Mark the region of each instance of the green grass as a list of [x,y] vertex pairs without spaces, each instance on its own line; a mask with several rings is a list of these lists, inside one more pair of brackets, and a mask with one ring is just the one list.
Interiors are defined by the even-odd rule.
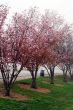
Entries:
[[[12,90],[23,95],[25,95],[29,97],[30,97],[30,99],[26,101],[19,101],[12,99],[8,99],[0,98],[0,110],[73,110],[73,84],[72,82],[66,83],[65,84],[62,80],[62,77],[60,76],[61,77],[57,77],[55,78],[55,82],[54,86],[53,83],[51,86],[49,79],[50,78],[44,77],[46,78],[39,77],[41,78],[37,78],[37,83],[39,87],[47,88],[52,92],[48,93],[50,92],[46,93],[42,93],[30,90],[20,88],[18,85],[18,83],[31,83],[31,79],[24,80],[16,82],[16,83],[12,89],[14,89]],[[46,82],[48,83],[45,83]]]

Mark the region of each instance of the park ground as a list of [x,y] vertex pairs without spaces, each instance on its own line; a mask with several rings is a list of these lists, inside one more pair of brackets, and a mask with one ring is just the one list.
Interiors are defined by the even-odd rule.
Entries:
[[69,81],[66,83],[63,82],[63,80],[62,76],[55,76],[55,84],[50,84],[50,79],[47,77],[41,77],[37,78],[37,82],[38,88],[35,90],[30,88],[31,80],[32,79],[28,79],[17,81],[13,87],[12,88],[11,97],[5,97],[3,93],[3,87],[1,82],[0,87],[0,110],[73,110],[73,82],[69,82]]

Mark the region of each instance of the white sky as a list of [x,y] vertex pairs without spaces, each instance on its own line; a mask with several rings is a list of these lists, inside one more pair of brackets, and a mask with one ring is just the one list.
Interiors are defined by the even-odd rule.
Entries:
[[19,12],[29,8],[32,7],[37,6],[35,7],[39,7],[39,8],[42,13],[44,9],[51,9],[56,11],[63,16],[64,16],[64,17],[68,22],[73,23],[73,0],[0,0],[0,4],[7,4],[10,8],[11,6],[10,12],[10,16],[15,12]]

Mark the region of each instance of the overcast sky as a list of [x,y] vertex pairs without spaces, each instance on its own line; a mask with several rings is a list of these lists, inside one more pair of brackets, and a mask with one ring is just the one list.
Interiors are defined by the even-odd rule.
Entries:
[[29,8],[32,7],[36,7],[34,6],[38,7],[39,7],[39,8],[42,13],[44,9],[51,9],[56,11],[63,16],[64,16],[64,17],[68,22],[73,23],[73,0],[0,0],[0,4],[5,4],[9,6],[10,8],[11,6],[10,12],[10,16],[15,12],[19,12]]

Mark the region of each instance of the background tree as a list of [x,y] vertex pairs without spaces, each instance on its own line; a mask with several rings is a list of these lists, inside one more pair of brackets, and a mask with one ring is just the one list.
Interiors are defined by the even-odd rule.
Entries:
[[63,18],[62,18],[56,13],[52,11],[49,10],[48,9],[42,17],[41,28],[43,35],[47,40],[48,44],[47,51],[50,53],[47,53],[46,58],[46,63],[45,63],[50,70],[50,74],[51,84],[55,83],[54,82],[54,75],[55,65],[56,67],[59,62],[59,55],[57,51],[57,47],[59,43],[60,38],[59,33],[61,27],[62,29],[64,22]]
[[58,50],[59,54],[60,60],[61,65],[60,66],[63,72],[63,77],[65,82],[67,82],[67,73],[70,73],[70,67],[72,64],[73,56],[72,58],[73,49],[72,48],[73,44],[72,35],[72,31],[71,26],[69,26],[66,24],[60,32],[60,36],[62,36],[60,41]]

